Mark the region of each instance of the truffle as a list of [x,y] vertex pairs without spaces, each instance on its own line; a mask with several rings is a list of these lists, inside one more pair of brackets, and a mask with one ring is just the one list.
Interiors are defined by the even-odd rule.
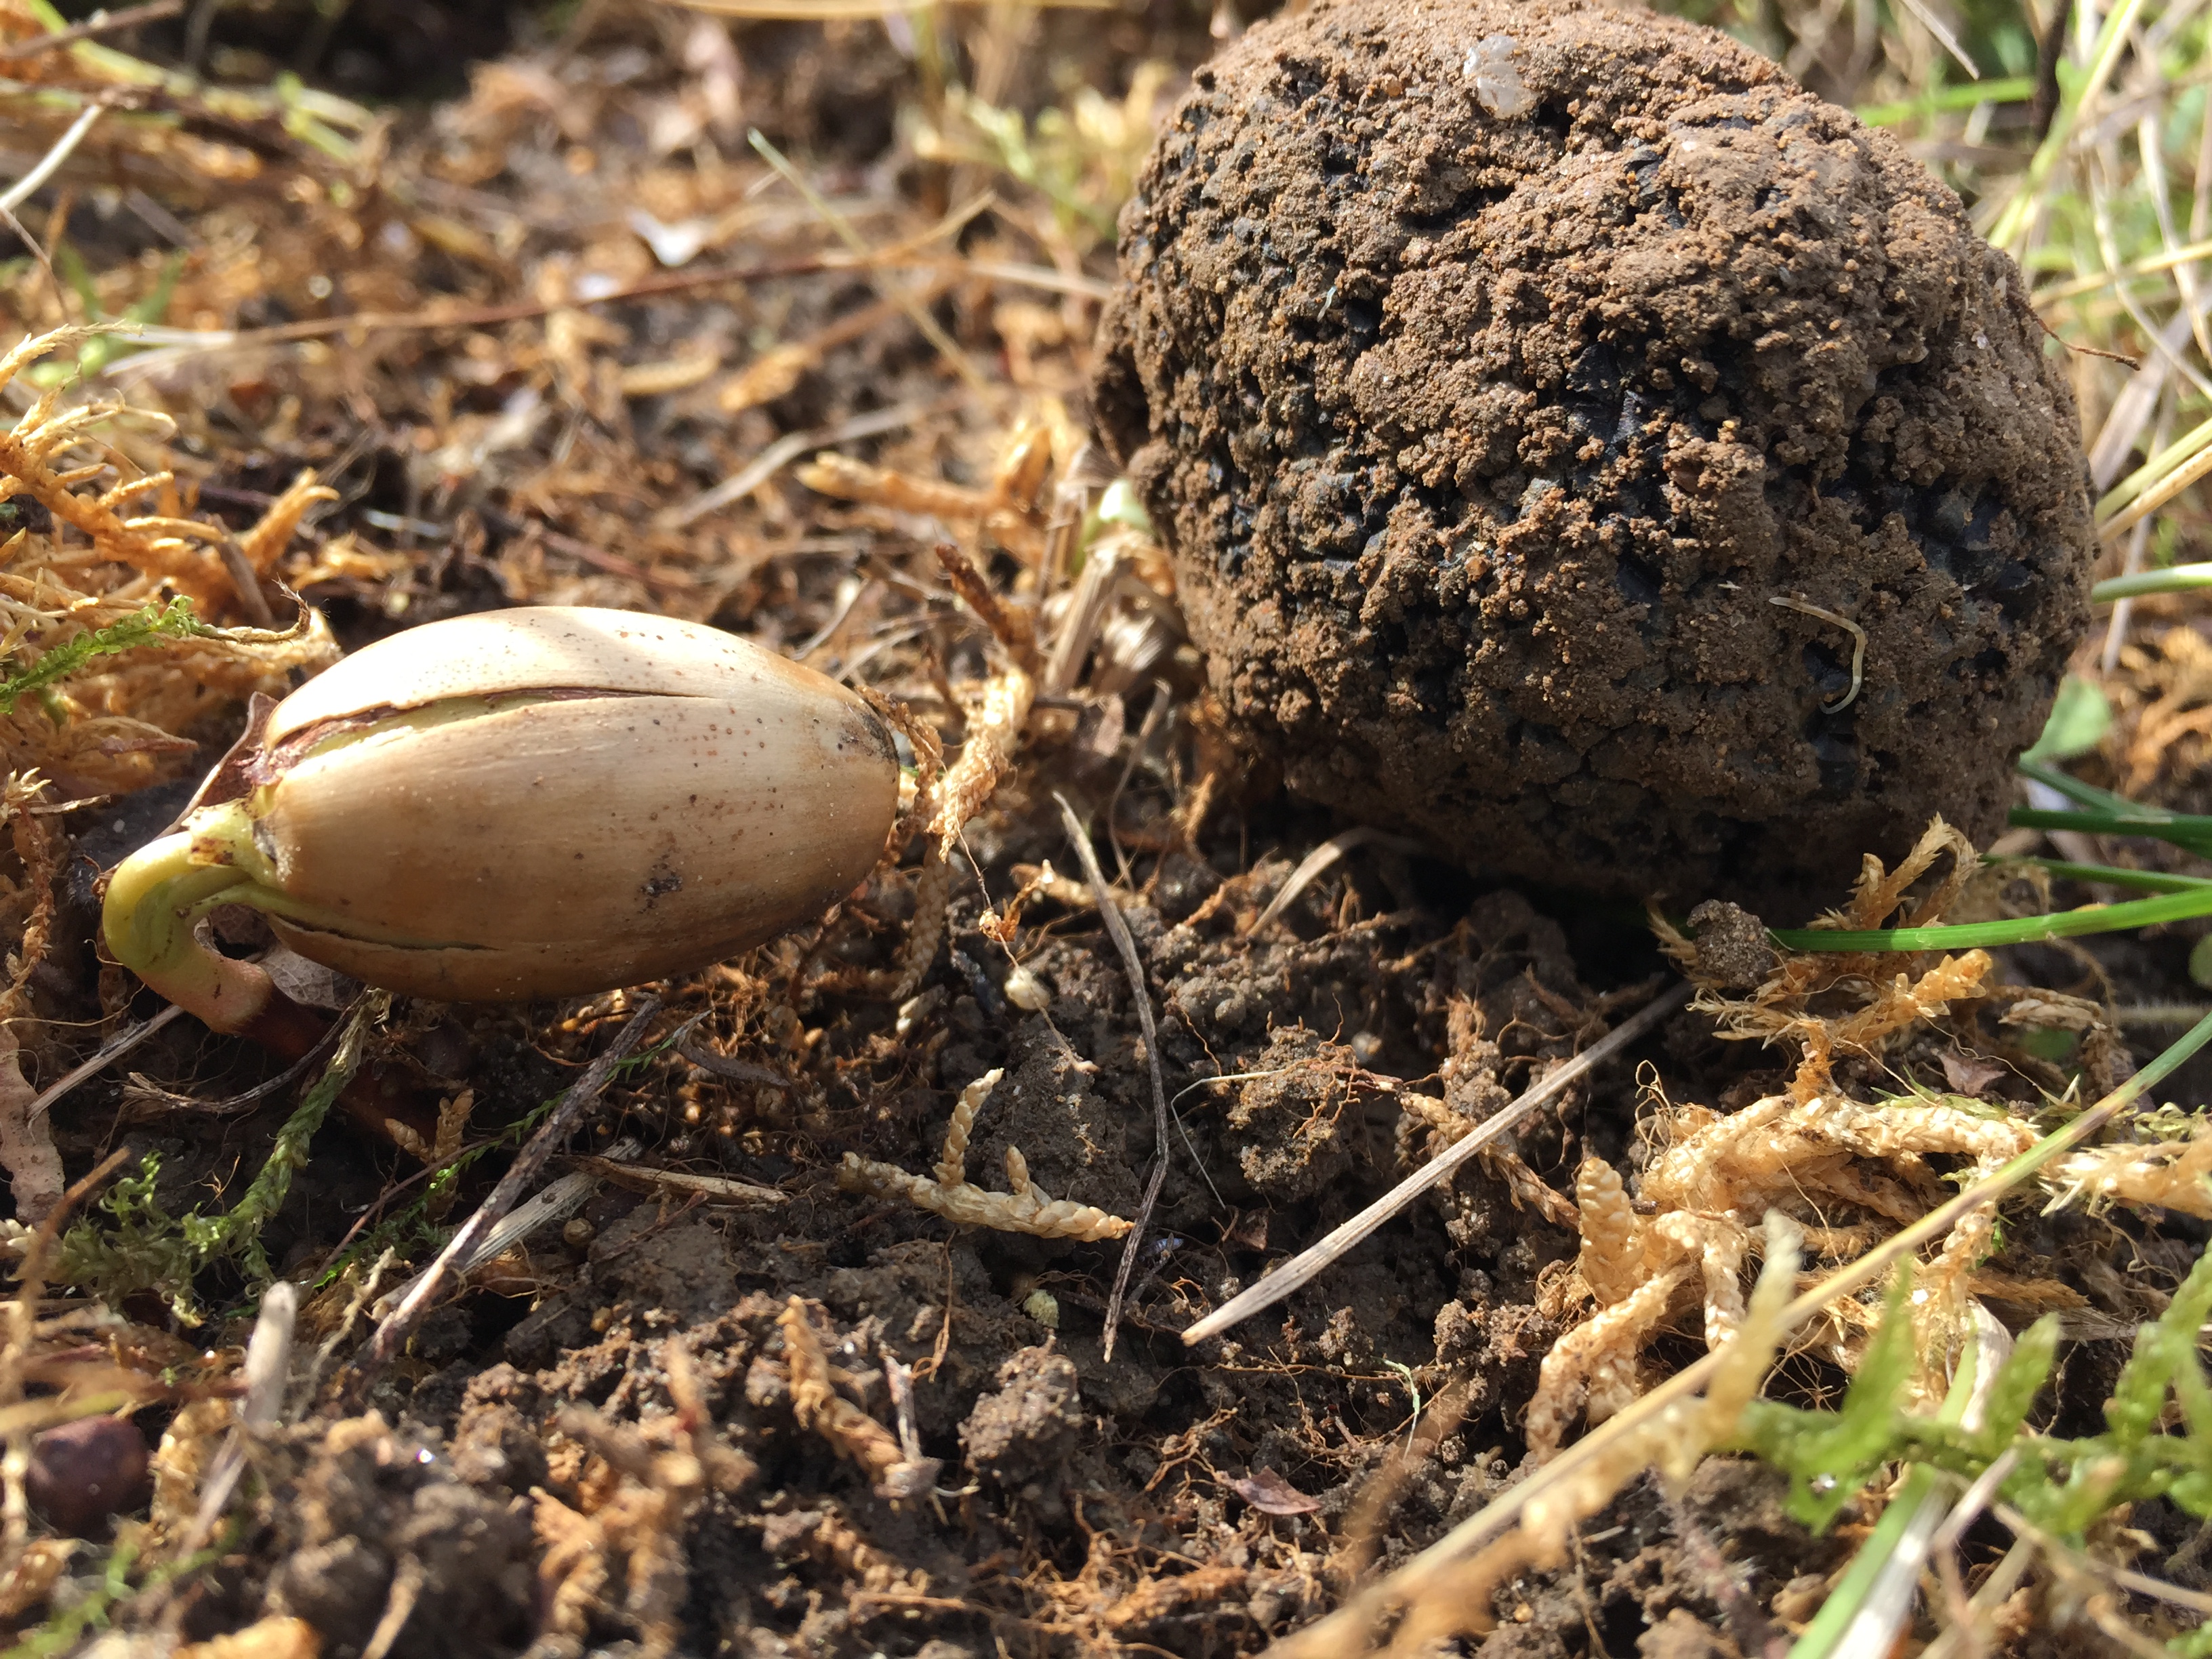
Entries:
[[2002,823],[2014,755],[2034,738],[2085,622],[2093,537],[2076,412],[2011,260],[1977,238],[1958,199],[1888,137],[1802,90],[1778,67],[1705,27],[1572,0],[1328,0],[1297,16],[1260,25],[1204,68],[1161,134],[1121,222],[1121,283],[1104,317],[1095,414],[1170,547],[1188,618],[1228,713],[1300,793],[1362,817],[1416,828],[1468,862],[1591,890],[1769,902],[1832,890],[1868,851],[1898,856],[1938,811],[1978,839]]

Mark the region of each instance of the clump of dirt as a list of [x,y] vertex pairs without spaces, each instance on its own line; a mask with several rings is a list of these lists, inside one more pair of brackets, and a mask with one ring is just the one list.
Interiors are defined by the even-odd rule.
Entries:
[[279,1467],[266,1471],[285,1501],[270,1504],[266,1517],[284,1545],[270,1557],[281,1563],[263,1591],[266,1613],[303,1619],[327,1639],[362,1642],[386,1617],[397,1593],[404,1612],[417,1602],[437,1610],[434,1620],[408,1620],[383,1638],[386,1652],[435,1659],[435,1655],[495,1652],[528,1639],[537,1585],[526,1500],[491,1480],[481,1489],[410,1436],[395,1432],[373,1413],[297,1432],[289,1445],[269,1454]]
[[1060,1510],[1056,1497],[1088,1420],[1079,1403],[1079,1376],[1075,1364],[1046,1347],[1020,1349],[999,1369],[999,1390],[981,1397],[959,1430],[966,1466],[975,1474],[1020,1496],[1030,1506]]
[[1975,236],[1957,198],[1893,143],[1711,29],[1571,1],[1346,0],[1255,28],[1205,69],[1158,141],[1121,223],[1121,289],[1105,318],[1097,410],[1173,550],[1186,612],[1227,710],[1301,793],[1367,818],[1412,823],[1468,860],[1574,886],[1788,905],[1846,880],[1865,850],[1901,851],[1936,811],[1984,839],[2000,825],[2013,757],[2036,734],[2084,620],[2091,536],[2076,415],[2011,262]]

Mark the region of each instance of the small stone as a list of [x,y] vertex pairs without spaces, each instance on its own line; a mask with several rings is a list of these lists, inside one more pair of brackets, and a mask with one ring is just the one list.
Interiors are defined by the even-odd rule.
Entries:
[[1024,966],[1017,964],[1008,974],[1004,983],[1004,993],[1009,1004],[1025,1012],[1041,1012],[1049,1006],[1052,998],[1051,991],[1038,975]]
[[127,1419],[102,1416],[84,1419],[44,1431],[34,1438],[25,1487],[33,1510],[59,1533],[76,1537],[93,1537],[112,1516],[141,1504],[148,1495],[149,1448],[137,1426]]
[[1697,978],[1719,989],[1735,993],[1754,990],[1773,972],[1778,959],[1764,923],[1755,915],[1732,902],[1716,900],[1702,903],[1691,912],[1688,921],[1695,939]]

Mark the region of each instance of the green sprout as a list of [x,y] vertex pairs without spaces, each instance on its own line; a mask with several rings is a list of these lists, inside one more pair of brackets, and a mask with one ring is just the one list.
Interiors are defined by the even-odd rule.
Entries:
[[1969,1429],[1952,1412],[1918,1416],[1897,1404],[1912,1363],[1911,1325],[1903,1278],[1893,1286],[1882,1323],[1838,1412],[1822,1412],[1759,1399],[1747,1405],[1735,1443],[1790,1476],[1790,1511],[1806,1524],[1822,1529],[1886,1467],[1899,1462],[1915,1464],[1972,1482],[2012,1450],[2016,1461],[1996,1487],[2002,1498],[2040,1528],[2078,1546],[2097,1520],[2121,1504],[2163,1497],[2198,1518],[2212,1518],[2212,1388],[2197,1350],[2199,1329],[2212,1310],[2212,1250],[2206,1251],[2180,1286],[2163,1316],[2138,1329],[2133,1352],[2112,1389],[2101,1433],[2074,1439],[2048,1436],[2025,1425],[2051,1376],[2062,1328],[2057,1315],[2046,1316],[2023,1333],[1990,1384],[1979,1425]]
[[162,1293],[180,1321],[191,1325],[200,1319],[192,1300],[192,1285],[201,1272],[221,1262],[235,1261],[252,1282],[266,1283],[275,1276],[260,1241],[266,1224],[283,1207],[295,1172],[306,1165],[313,1138],[358,1068],[368,1031],[388,1002],[374,994],[358,1002],[341,1033],[329,1064],[280,1130],[269,1155],[239,1202],[229,1211],[209,1215],[195,1209],[173,1217],[160,1203],[155,1192],[161,1164],[158,1153],[147,1152],[137,1175],[118,1179],[100,1200],[105,1219],[80,1221],[63,1236],[56,1261],[55,1279],[82,1287],[112,1304],[142,1290]]

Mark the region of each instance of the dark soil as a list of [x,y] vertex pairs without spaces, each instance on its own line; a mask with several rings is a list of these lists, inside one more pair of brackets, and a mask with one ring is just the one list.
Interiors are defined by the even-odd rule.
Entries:
[[[2083,619],[2091,538],[2075,406],[2010,261],[1975,238],[1958,200],[1888,137],[1801,91],[1773,66],[1709,28],[1590,5],[1348,0],[1255,29],[1197,74],[1121,218],[1122,293],[1106,314],[1097,413],[1173,549],[1188,619],[1228,710],[1301,793],[1372,821],[1411,824],[1468,860],[1540,879],[1691,900],[1723,892],[1778,905],[1832,893],[1868,850],[1896,858],[1938,811],[1984,841],[2001,825],[2012,757],[2035,736]],[[1849,617],[1866,632],[1856,696],[1852,634],[1783,599]]]

